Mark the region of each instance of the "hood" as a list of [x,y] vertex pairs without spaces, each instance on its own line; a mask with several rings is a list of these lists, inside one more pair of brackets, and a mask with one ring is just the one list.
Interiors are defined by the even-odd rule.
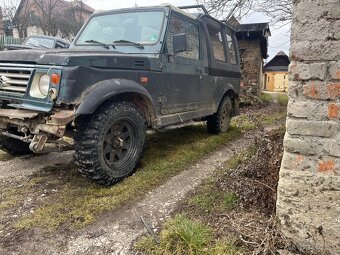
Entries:
[[70,49],[30,49],[32,50],[0,51],[0,63],[13,63],[28,64],[47,65],[70,66],[85,66],[109,68],[136,69],[150,69],[150,63],[148,55],[141,56],[136,54],[126,54],[114,51],[90,51]]

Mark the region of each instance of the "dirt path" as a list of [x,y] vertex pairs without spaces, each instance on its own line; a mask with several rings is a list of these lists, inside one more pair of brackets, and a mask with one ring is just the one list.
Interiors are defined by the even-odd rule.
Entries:
[[246,138],[242,138],[214,153],[170,180],[166,183],[150,193],[141,201],[135,205],[129,208],[124,208],[113,215],[106,215],[103,220],[85,230],[68,243],[65,254],[130,254],[129,250],[134,240],[141,235],[147,233],[146,229],[140,218],[141,215],[151,226],[156,226],[170,216],[175,207],[176,203],[185,197],[188,192],[193,190],[204,180],[210,177],[215,171],[223,166],[229,159],[252,143],[252,141]]
[[0,182],[7,181],[17,181],[30,175],[42,169],[47,166],[54,165],[62,162],[64,163],[71,162],[73,158],[73,151],[66,151],[61,153],[57,152],[52,152],[48,154],[32,156],[26,156],[14,158],[8,161],[0,162]]
[[[244,137],[225,146],[221,149],[211,154],[151,192],[141,201],[133,205],[127,205],[118,211],[113,213],[109,213],[97,220],[95,224],[77,231],[59,231],[52,237],[45,237],[35,230],[27,232],[25,237],[20,237],[20,246],[13,247],[9,247],[5,250],[0,249],[0,254],[12,255],[31,254],[105,254],[130,254],[129,250],[134,241],[141,235],[147,233],[146,229],[141,221],[140,215],[152,226],[156,226],[163,222],[171,213],[175,208],[176,203],[183,199],[187,194],[198,186],[204,180],[210,177],[215,171],[223,166],[225,162],[248,146],[253,142],[251,138]],[[6,162],[2,162],[1,168],[6,170],[2,177],[1,182],[12,179],[18,180],[41,169],[45,166],[72,160],[72,151],[57,154],[53,153],[36,157],[15,159]]]

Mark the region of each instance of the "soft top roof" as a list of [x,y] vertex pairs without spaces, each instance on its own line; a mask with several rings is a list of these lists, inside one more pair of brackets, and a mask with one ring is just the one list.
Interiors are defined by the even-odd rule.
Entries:
[[[225,22],[220,21],[214,18],[210,15],[209,15],[204,6],[200,5],[185,6],[181,7],[177,7],[171,4],[166,3],[158,6],[135,7],[128,8],[114,9],[113,10],[97,11],[93,14],[96,15],[100,15],[114,13],[122,11],[123,12],[133,11],[134,10],[139,11],[157,9],[169,9],[173,11],[181,14],[191,19],[196,20],[200,20],[209,19],[222,25],[227,26],[230,30],[235,31],[235,29],[233,28]],[[187,9],[202,9],[204,13],[192,13],[185,11]]]

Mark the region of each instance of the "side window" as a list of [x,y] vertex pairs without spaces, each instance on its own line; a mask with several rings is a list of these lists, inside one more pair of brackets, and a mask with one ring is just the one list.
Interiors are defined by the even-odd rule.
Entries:
[[227,33],[226,35],[227,43],[227,49],[229,58],[229,62],[232,64],[236,65],[237,64],[235,48],[231,35]]
[[199,51],[200,47],[199,38],[198,26],[195,24],[175,16],[172,16],[166,41],[167,48],[167,52],[170,54],[174,54],[173,49],[173,35],[180,33],[186,33],[187,43],[187,50],[182,52],[177,53],[176,56],[195,59],[199,59],[200,56]]
[[226,62],[226,58],[223,43],[223,39],[222,34],[220,30],[210,25],[208,25],[208,28],[210,40],[212,45],[212,49],[215,60],[219,61]]

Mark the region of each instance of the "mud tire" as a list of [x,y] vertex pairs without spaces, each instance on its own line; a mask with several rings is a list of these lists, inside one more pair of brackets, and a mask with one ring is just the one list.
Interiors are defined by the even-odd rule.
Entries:
[[144,117],[132,103],[126,102],[115,102],[106,104],[99,108],[92,116],[82,117],[76,122],[75,147],[75,160],[81,174],[87,178],[105,186],[110,186],[133,174],[142,156],[144,148],[146,136],[146,122]]
[[207,120],[207,128],[209,133],[216,134],[225,133],[229,130],[231,121],[232,103],[232,102],[229,96],[227,96],[222,99],[218,111],[213,115],[208,117]]

